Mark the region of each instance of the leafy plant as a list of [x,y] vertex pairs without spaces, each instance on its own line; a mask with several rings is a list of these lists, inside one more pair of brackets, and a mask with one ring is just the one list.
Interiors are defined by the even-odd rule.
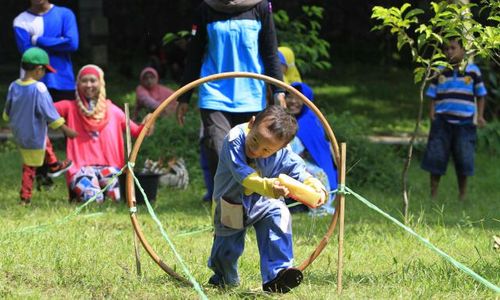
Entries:
[[496,121],[491,123],[486,127],[478,131],[478,147],[486,151],[492,155],[496,155],[500,153],[499,148],[500,150],[500,122]]
[[480,61],[479,64],[483,77],[484,83],[488,92],[488,93],[485,97],[486,101],[486,105],[485,112],[487,112],[489,118],[494,120],[498,120],[500,116],[500,65],[496,65],[487,61]]
[[182,30],[175,33],[171,32],[167,32],[163,37],[162,39],[163,45],[167,45],[177,40],[188,37],[189,36],[189,32],[184,30]]
[[490,14],[488,20],[497,26],[485,26],[475,20],[471,10],[477,4],[466,4],[460,3],[450,4],[449,1],[431,2],[430,18],[426,21],[419,20],[418,16],[424,15],[425,11],[417,8],[409,10],[412,4],[406,3],[399,7],[384,8],[379,6],[373,8],[372,18],[379,20],[381,24],[374,27],[373,30],[389,29],[390,33],[397,37],[397,47],[400,52],[404,46],[409,47],[414,64],[414,83],[420,83],[420,103],[415,128],[411,139],[407,157],[403,167],[402,183],[403,189],[403,212],[406,220],[408,213],[409,201],[407,187],[407,175],[412,157],[413,145],[418,132],[422,116],[425,84],[439,72],[439,67],[449,67],[441,48],[446,39],[452,37],[460,37],[467,51],[463,67],[470,55],[479,55],[483,57],[488,57],[500,65],[499,47],[500,43],[500,31],[498,24],[500,20],[500,5],[498,1],[482,0],[480,5],[484,5],[480,12],[485,12],[484,8],[488,8]]
[[390,146],[386,145],[371,143],[366,137],[366,133],[369,125],[360,118],[357,118],[349,112],[345,112],[341,114],[327,117],[335,132],[337,140],[342,141],[348,141],[347,145],[346,168],[347,174],[349,181],[359,186],[369,185],[380,190],[391,191],[395,191],[394,180],[400,173],[395,162],[400,162],[401,158],[397,154],[396,150]]
[[324,8],[317,6],[302,6],[302,15],[291,20],[286,11],[279,10],[273,14],[278,38],[280,45],[287,46],[293,50],[296,58],[296,64],[302,73],[307,73],[315,69],[325,70],[331,68],[329,51],[330,47],[330,43],[320,37],[321,24]]

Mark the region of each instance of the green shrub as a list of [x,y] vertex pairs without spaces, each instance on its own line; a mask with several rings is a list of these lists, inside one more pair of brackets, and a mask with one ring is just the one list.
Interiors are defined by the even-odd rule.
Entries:
[[380,189],[396,191],[400,185],[401,169],[403,165],[403,160],[398,154],[395,148],[389,145],[377,144],[371,142],[367,140],[366,135],[368,126],[349,112],[345,112],[339,115],[328,115],[327,118],[332,126],[340,147],[340,142],[345,142],[347,147],[346,158],[347,186],[357,186],[369,185]]
[[4,142],[0,142],[0,153],[7,153],[12,152],[17,150],[17,146],[13,139],[8,139]]
[[500,147],[500,121],[488,123],[486,127],[478,129],[478,147],[481,151],[485,151],[491,155],[498,155]]
[[324,8],[319,6],[302,6],[302,14],[293,18],[289,17],[287,12],[283,10],[279,10],[273,14],[274,20],[276,25],[277,35],[280,42],[280,46],[289,46],[294,52],[297,66],[303,75],[315,70],[327,70],[331,68],[329,51],[330,47],[330,43],[324,39],[320,37],[321,25],[323,18],[323,14]]
[[155,160],[162,159],[165,161],[172,157],[184,157],[188,170],[191,173],[193,167],[198,167],[199,151],[199,135],[200,121],[198,113],[191,112],[186,118],[186,123],[184,127],[180,127],[176,122],[175,117],[161,118],[157,119],[153,135],[144,139],[136,161],[136,166],[142,167],[146,158]]

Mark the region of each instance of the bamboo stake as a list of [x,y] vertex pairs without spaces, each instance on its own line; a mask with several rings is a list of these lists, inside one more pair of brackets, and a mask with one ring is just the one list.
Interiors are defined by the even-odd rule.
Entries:
[[[129,104],[125,102],[126,127],[126,139],[127,159],[130,155],[132,147],[131,142],[130,123]],[[140,251],[138,237],[136,232],[134,229],[134,240],[133,238],[134,246],[134,250],[136,262],[136,266],[137,276],[141,278],[142,272],[140,258]],[[133,198],[134,204],[135,202],[135,196],[134,194]],[[134,183],[132,180],[132,185],[134,185]],[[135,189],[131,189],[134,191],[135,193]]]
[[[345,197],[344,193],[340,193],[339,202],[339,219],[338,254],[337,284],[337,292],[339,296],[342,291],[342,286],[343,264],[343,251],[344,229],[344,217],[345,201]],[[345,188],[346,163],[346,143],[341,143],[341,149],[340,172],[340,186]]]

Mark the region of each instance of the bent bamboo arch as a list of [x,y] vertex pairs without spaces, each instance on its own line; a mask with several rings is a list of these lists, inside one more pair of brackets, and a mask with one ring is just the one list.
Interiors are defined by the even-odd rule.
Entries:
[[[228,72],[208,76],[194,81],[182,87],[176,91],[163,102],[152,114],[152,116],[144,125],[146,130],[142,130],[135,142],[131,153],[129,159],[132,164],[135,163],[139,151],[147,131],[150,129],[165,107],[171,102],[175,100],[188,91],[204,83],[211,81],[230,78],[237,78],[241,77],[258,79],[280,87],[300,98],[315,114],[320,120],[331,143],[332,147],[333,155],[336,165],[340,167],[340,153],[338,144],[334,134],[326,119],[316,106],[296,89],[285,83],[268,76],[259,74],[244,72]],[[176,272],[165,263],[151,247],[143,233],[136,214],[136,204],[133,198],[133,177],[131,171],[127,168],[126,184],[127,202],[130,209],[130,216],[133,227],[141,243],[146,251],[155,262],[169,275],[191,286],[191,282]],[[301,270],[306,269],[321,253],[328,243],[337,223],[339,212],[339,201],[336,201],[336,209],[328,228],[324,236],[318,244],[315,249],[298,267]]]

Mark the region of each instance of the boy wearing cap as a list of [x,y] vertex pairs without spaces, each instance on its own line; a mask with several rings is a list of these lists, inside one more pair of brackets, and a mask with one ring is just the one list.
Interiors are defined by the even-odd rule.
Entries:
[[56,177],[66,171],[71,165],[71,161],[59,162],[53,152],[46,153],[46,147],[49,143],[47,136],[47,123],[53,129],[59,129],[67,136],[71,138],[76,136],[76,132],[65,125],[64,119],[60,117],[54,106],[45,84],[38,81],[48,72],[56,72],[49,64],[49,58],[45,51],[34,46],[23,53],[21,64],[25,72],[23,78],[16,80],[10,84],[2,119],[9,122],[15,140],[19,147],[23,160],[22,184],[20,194],[22,206],[30,204],[36,168],[42,165],[44,161],[50,166],[52,177]]

